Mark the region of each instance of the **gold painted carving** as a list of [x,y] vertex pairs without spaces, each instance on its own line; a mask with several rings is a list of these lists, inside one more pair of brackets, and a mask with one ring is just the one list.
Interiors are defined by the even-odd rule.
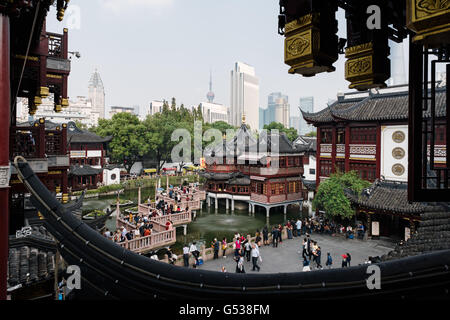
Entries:
[[347,66],[346,70],[347,76],[353,76],[353,75],[357,76],[372,72],[372,57],[370,57],[372,56],[366,57],[355,60],[349,60]]
[[304,37],[305,35],[308,36],[308,33],[304,33],[286,40],[286,57],[287,59],[292,58],[294,58],[302,55],[309,46],[310,48],[310,40]]
[[416,2],[417,16],[419,16],[419,11],[425,12],[429,14],[433,14],[450,8],[450,1],[448,0],[418,0]]
[[405,171],[405,167],[403,165],[399,164],[394,164],[392,168],[392,172],[396,175],[399,176],[403,175]]
[[392,137],[393,141],[397,143],[401,143],[405,140],[406,136],[405,136],[404,132],[400,131],[397,131],[393,133]]
[[392,152],[392,155],[394,158],[399,160],[404,158],[405,154],[405,150],[403,148],[397,147],[398,148],[394,148]]
[[312,23],[314,18],[315,21],[318,17],[318,15],[316,14],[310,14],[303,16],[296,20],[294,20],[286,24],[285,29],[285,33],[287,34],[302,28],[306,27]]

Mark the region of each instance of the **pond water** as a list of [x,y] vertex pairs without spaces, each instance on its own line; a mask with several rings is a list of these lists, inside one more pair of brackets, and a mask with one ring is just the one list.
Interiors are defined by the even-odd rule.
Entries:
[[[254,236],[256,230],[260,230],[267,224],[271,226],[284,223],[288,219],[296,219],[301,216],[299,205],[290,205],[285,217],[282,207],[271,209],[269,221],[266,218],[265,208],[257,208],[255,213],[249,215],[248,206],[245,202],[240,202],[236,201],[235,212],[225,210],[225,202],[219,202],[219,208],[215,211],[214,206],[208,207],[205,202],[202,210],[197,211],[195,221],[189,224],[187,230],[187,235],[183,236],[183,228],[177,228],[177,243],[172,246],[174,253],[180,253],[184,244],[196,241],[198,245],[204,244],[209,247],[214,238],[221,240],[225,237],[229,243],[236,232],[246,235],[247,234]],[[115,203],[117,197],[113,196],[109,196],[96,199],[85,199],[83,205],[83,211],[98,209],[102,210]],[[121,192],[120,199],[131,200],[137,204],[137,190]],[[141,190],[142,200],[154,196],[154,188],[147,188]],[[115,221],[112,217],[107,223],[107,227],[113,230],[115,226]]]

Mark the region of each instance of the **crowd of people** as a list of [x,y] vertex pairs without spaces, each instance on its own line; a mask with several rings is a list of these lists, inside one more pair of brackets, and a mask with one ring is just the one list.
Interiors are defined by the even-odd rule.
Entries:
[[[121,214],[121,218],[126,221],[131,225],[135,226],[128,231],[126,227],[122,226],[114,232],[112,232],[107,228],[103,234],[106,238],[118,243],[142,237],[150,236],[154,232],[154,226],[152,222],[152,218],[171,215],[183,212],[189,212],[189,208],[187,205],[183,210],[179,204],[182,201],[190,201],[194,199],[194,195],[196,191],[196,187],[184,186],[180,185],[179,187],[174,188],[171,186],[168,193],[165,193],[156,197],[154,209],[149,210],[148,214],[140,212],[134,212],[130,210],[125,214]],[[174,227],[172,220],[168,219],[165,224],[165,230],[172,230]],[[165,194],[170,198],[175,200],[175,204],[166,202],[164,199]],[[147,201],[149,208],[151,205],[150,196]]]

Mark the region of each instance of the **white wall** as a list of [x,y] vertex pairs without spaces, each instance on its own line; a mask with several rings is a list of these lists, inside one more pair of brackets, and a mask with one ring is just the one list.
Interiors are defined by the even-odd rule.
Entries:
[[119,184],[120,182],[120,168],[116,168],[111,170],[105,169],[103,171],[103,183],[106,185]]
[[[408,125],[398,125],[396,126],[382,126],[381,131],[381,175],[385,177],[386,180],[391,180],[398,181],[407,182],[408,172]],[[396,132],[402,132],[404,135],[404,140],[401,142],[395,142],[393,139],[393,134]],[[404,167],[404,171],[402,175],[397,175],[393,173],[393,165],[400,165]],[[403,150],[404,154],[403,158],[397,159],[393,156],[393,152],[395,148],[400,148],[397,150]]]
[[317,172],[315,170],[315,174],[310,174],[310,169],[312,169],[317,170],[316,165],[316,159],[315,155],[310,155],[309,158],[309,163],[308,165],[304,165],[304,174],[305,180],[309,180],[314,181],[316,180],[316,176]]

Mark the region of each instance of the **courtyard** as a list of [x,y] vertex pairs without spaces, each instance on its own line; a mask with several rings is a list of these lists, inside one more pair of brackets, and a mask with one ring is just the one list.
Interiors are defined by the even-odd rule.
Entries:
[[[341,236],[333,236],[317,234],[312,234],[311,239],[317,241],[322,250],[321,263],[325,268],[326,257],[328,252],[332,255],[333,263],[332,268],[341,268],[342,254],[350,253],[351,257],[351,267],[363,263],[371,256],[381,256],[391,251],[394,247],[394,243],[388,240],[383,239],[377,240],[369,240],[347,239]],[[262,262],[258,260],[258,264],[261,268],[259,272],[266,273],[298,272],[303,270],[303,261],[301,253],[304,236],[286,239],[275,248],[268,246],[261,246],[260,251]],[[236,267],[236,263],[233,259],[233,255],[228,255],[225,259],[221,255],[223,251],[219,250],[219,259],[206,261],[204,264],[198,267],[200,269],[214,271],[221,271],[223,265],[228,272],[235,272]],[[251,273],[252,272],[252,263],[245,261],[245,271]],[[315,266],[315,262],[310,264]]]

